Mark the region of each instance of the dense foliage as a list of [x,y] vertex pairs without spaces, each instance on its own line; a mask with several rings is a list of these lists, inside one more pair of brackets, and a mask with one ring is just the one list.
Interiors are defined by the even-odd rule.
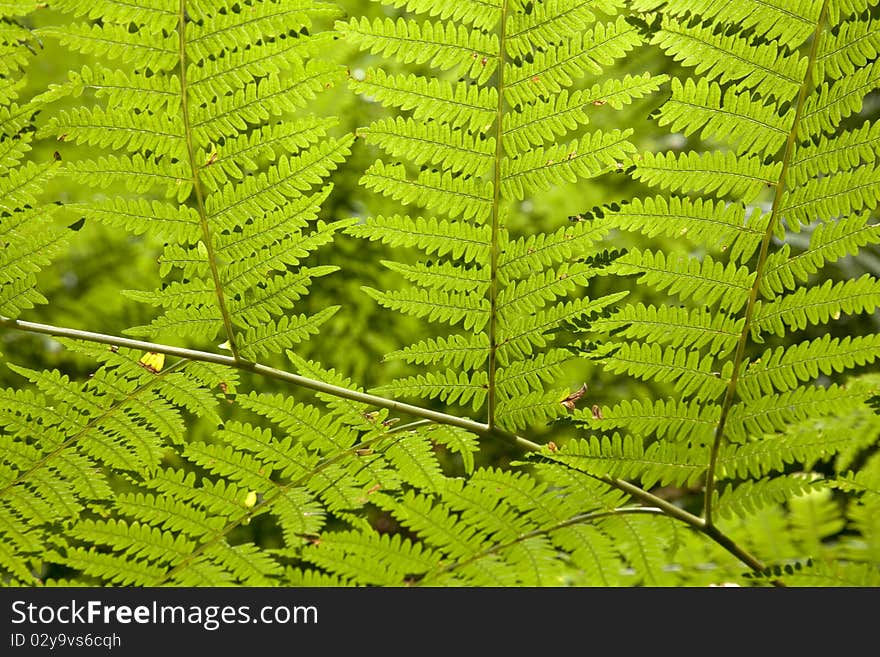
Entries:
[[880,433],[878,205],[880,201],[880,14],[876,0],[394,0],[325,2],[316,0],[59,0],[50,3],[0,2],[0,373],[0,570],[5,585],[531,586],[880,585]]

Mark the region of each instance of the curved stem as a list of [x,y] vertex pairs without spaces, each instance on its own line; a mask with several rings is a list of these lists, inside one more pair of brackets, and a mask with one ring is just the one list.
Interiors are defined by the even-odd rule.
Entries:
[[496,139],[494,158],[492,215],[490,250],[490,285],[489,289],[490,311],[488,330],[489,344],[488,367],[487,426],[494,429],[497,409],[497,386],[496,381],[498,338],[498,303],[499,291],[498,276],[500,248],[499,242],[501,225],[501,200],[502,162],[504,155],[504,141],[505,77],[506,54],[505,47],[508,6],[508,0],[503,0],[501,9],[499,43],[498,80],[498,93],[495,123]]
[[828,10],[829,0],[824,1],[814,34],[805,74],[797,100],[795,114],[785,147],[781,168],[775,191],[771,214],[762,241],[753,284],[750,290],[745,313],[745,318],[733,361],[733,370],[722,402],[720,414],[711,449],[705,485],[704,516],[707,527],[713,527],[713,500],[716,483],[716,474],[720,449],[724,436],[728,416],[737,395],[737,385],[752,327],[752,320],[757,301],[772,237],[780,218],[783,197],[786,190],[786,179],[796,144],[798,132],[807,94],[810,88],[818,47]]
[[438,423],[455,426],[480,435],[497,433],[484,424],[465,418],[458,417],[370,394],[329,384],[324,382],[255,363],[239,360],[229,356],[94,332],[10,319],[0,315],[0,327],[19,329],[24,331],[148,351],[198,361],[213,363],[250,372],[337,397],[411,415]]
[[213,243],[213,237],[204,200],[204,193],[199,173],[200,167],[196,160],[195,149],[189,106],[187,71],[188,64],[187,57],[186,25],[189,19],[186,10],[186,0],[180,0],[178,12],[179,51],[180,67],[181,103],[182,120],[188,158],[196,201],[201,231],[219,308],[231,352],[236,362],[240,357],[230,314],[227,307],[223,285],[220,275]]

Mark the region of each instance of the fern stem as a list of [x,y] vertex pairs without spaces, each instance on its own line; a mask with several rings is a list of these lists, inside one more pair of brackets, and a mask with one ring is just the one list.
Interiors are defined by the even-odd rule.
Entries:
[[504,93],[506,54],[505,47],[508,6],[508,0],[503,0],[501,9],[499,41],[498,83],[497,81],[498,94],[495,123],[496,139],[494,158],[492,216],[490,251],[490,285],[489,289],[490,311],[488,327],[489,351],[487,366],[488,372],[487,422],[489,429],[494,428],[496,420],[497,398],[496,372],[497,368],[498,333],[498,306],[499,286],[498,281],[499,251],[499,236],[501,225],[501,193],[503,148],[505,97]]
[[195,193],[201,231],[217,299],[230,349],[236,362],[240,359],[230,314],[228,310],[213,243],[213,238],[204,199],[204,193],[195,156],[195,148],[189,106],[187,71],[187,52],[186,25],[189,20],[186,9],[186,0],[179,1],[178,21],[181,98],[181,109],[188,159],[192,176],[193,189]]
[[98,333],[63,327],[16,320],[0,316],[0,326],[29,332],[159,353],[189,360],[213,363],[250,372],[337,397],[410,415],[441,424],[455,426],[482,436],[493,435],[515,438],[515,442],[533,452],[542,449],[540,445],[467,418],[462,418],[359,391],[341,387],[285,371],[224,355]]
[[706,478],[704,505],[704,518],[708,529],[713,529],[713,500],[716,484],[716,473],[720,449],[724,436],[728,416],[737,395],[737,385],[751,331],[752,320],[775,227],[779,221],[783,196],[786,190],[785,184],[795,146],[807,95],[811,88],[811,81],[818,48],[828,11],[829,0],[824,0],[821,12],[817,22],[812,41],[804,78],[799,91],[795,114],[785,147],[781,168],[775,191],[770,218],[764,233],[755,272],[755,278],[750,291],[744,316],[745,318],[734,357],[731,377],[725,392],[710,454]]

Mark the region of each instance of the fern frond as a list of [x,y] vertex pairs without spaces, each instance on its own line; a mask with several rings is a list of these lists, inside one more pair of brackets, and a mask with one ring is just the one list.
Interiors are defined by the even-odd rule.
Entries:
[[581,439],[567,443],[558,455],[560,461],[589,474],[640,480],[647,489],[656,485],[683,485],[695,483],[705,471],[705,464],[686,443],[654,442],[648,446],[633,436],[616,434],[609,437]]
[[876,60],[860,68],[851,75],[846,76],[835,82],[823,82],[817,93],[811,95],[805,103],[802,121],[804,128],[804,137],[817,138],[825,132],[832,132],[841,121],[861,110],[864,96],[876,88],[880,81],[880,64]]
[[704,153],[644,153],[633,174],[636,179],[675,192],[701,192],[721,197],[729,195],[742,198],[746,202],[752,201],[768,186],[774,185],[781,168],[781,163],[765,164],[756,157],[739,157],[731,151],[713,151]]
[[729,428],[731,439],[735,442],[742,442],[749,435],[761,436],[765,434],[785,431],[790,424],[802,421],[811,416],[831,415],[835,413],[842,413],[856,408],[864,403],[866,396],[865,391],[859,388],[851,389],[833,384],[827,388],[813,387],[801,387],[782,393],[762,396],[731,406]]
[[513,320],[521,316],[530,316],[554,301],[559,297],[564,297],[575,290],[577,286],[582,285],[590,278],[597,275],[597,270],[583,263],[577,262],[564,264],[556,270],[548,269],[540,275],[514,282],[497,297],[497,312],[506,320]]
[[374,531],[366,532],[348,531],[329,534],[317,545],[311,546],[302,552],[304,560],[334,573],[338,576],[346,576],[358,584],[380,586],[395,586],[409,578],[416,578],[435,567],[442,557],[434,551],[425,548],[424,544],[412,541],[397,534],[380,534]]
[[616,260],[609,268],[612,272],[624,275],[639,273],[638,283],[647,283],[656,289],[677,295],[682,300],[690,299],[708,306],[718,304],[722,311],[734,313],[746,304],[752,276],[746,267],[731,263],[726,266],[707,255],[701,260],[677,254],[665,256],[663,252],[641,251],[634,249]]
[[472,379],[464,372],[456,372],[452,369],[445,372],[434,372],[398,380],[375,389],[377,393],[395,396],[407,396],[436,397],[450,404],[470,405],[476,410],[480,408],[485,400],[487,392],[487,377],[485,372],[477,372]]
[[606,228],[598,224],[584,221],[578,221],[570,226],[563,227],[551,234],[542,233],[508,243],[499,262],[499,275],[504,282],[525,276],[538,269],[564,262],[574,260],[576,256],[582,256],[591,252],[590,247],[601,239],[606,234]]
[[309,317],[303,314],[296,317],[290,316],[284,316],[276,322],[254,328],[248,328],[243,341],[246,346],[245,353],[257,356],[280,352],[306,340],[311,336],[319,333],[320,326],[327,321],[339,310],[340,306],[330,306]]
[[477,226],[464,222],[452,222],[436,218],[410,217],[396,215],[389,217],[377,216],[370,219],[369,223],[359,223],[348,228],[346,232],[354,236],[381,241],[392,246],[412,247],[420,249],[427,255],[449,256],[466,263],[486,261],[489,252],[488,237],[490,230],[488,226]]
[[402,359],[415,364],[429,364],[442,363],[452,368],[464,371],[472,371],[482,366],[488,356],[488,345],[485,334],[481,333],[473,336],[452,335],[446,338],[427,339],[386,355],[384,360]]
[[109,21],[102,25],[79,23],[68,25],[63,28],[53,27],[39,28],[38,35],[56,37],[61,44],[81,53],[109,59],[118,59],[125,63],[138,64],[154,70],[170,71],[178,61],[177,41],[172,33],[156,33],[150,29],[139,29],[133,32],[124,24],[126,20],[119,16],[116,22]]
[[735,320],[724,314],[715,314],[705,308],[688,309],[681,306],[647,306],[640,302],[635,305],[628,304],[606,317],[601,317],[590,323],[591,330],[612,333],[616,339],[622,338],[637,339],[647,343],[667,343],[671,346],[698,349],[705,347],[719,356],[729,353],[739,339],[742,321]]
[[[780,506],[794,504],[813,483],[783,474],[798,465],[808,470],[820,461],[855,448],[850,436],[828,436],[826,423],[834,416],[860,413],[869,394],[862,385],[847,383],[845,373],[876,361],[875,335],[814,337],[792,344],[788,334],[876,309],[876,281],[871,275],[840,281],[829,266],[877,243],[869,213],[878,205],[875,180],[876,144],[873,121],[852,129],[840,123],[862,109],[864,96],[877,86],[876,49],[865,14],[851,21],[866,5],[808,2],[705,2],[701,0],[636,0],[631,7],[647,16],[633,20],[647,30],[660,27],[651,40],[688,71],[671,85],[671,98],[653,114],[660,124],[707,143],[704,149],[633,156],[632,177],[669,193],[604,208],[600,219],[617,228],[689,243],[685,254],[661,241],[656,247],[633,249],[609,265],[612,272],[636,276],[652,292],[678,294],[681,308],[642,303],[587,322],[585,329],[607,335],[606,343],[590,349],[608,370],[670,385],[676,396],[660,401],[634,400],[575,412],[575,423],[586,429],[633,433],[616,439],[656,449],[684,438],[686,458],[705,464],[704,515],[710,524],[716,511],[728,521],[745,516],[778,517]],[[810,244],[796,248],[788,234],[808,227]],[[798,549],[793,543],[768,552],[785,559]],[[760,348],[769,333],[786,341]],[[731,479],[720,497],[718,481]]]
[[577,410],[574,414],[575,421],[591,428],[606,429],[610,427],[627,429],[628,434],[638,436],[664,438],[674,442],[688,442],[699,445],[707,443],[711,435],[720,413],[720,406],[699,401],[686,402],[674,399],[625,400],[612,407],[604,406],[600,408],[597,417],[590,411]]
[[641,43],[641,38],[636,29],[621,16],[613,23],[598,23],[590,30],[576,30],[569,32],[569,39],[555,49],[544,51],[532,44],[531,58],[515,58],[506,67],[505,76],[508,80],[505,91],[508,100],[514,105],[531,102],[557,93],[570,86],[587,71],[598,73]]
[[846,449],[854,441],[854,436],[841,432],[832,432],[821,430],[804,430],[804,424],[799,424],[787,429],[786,434],[777,434],[763,440],[757,440],[744,444],[726,445],[719,457],[719,469],[726,478],[735,479],[761,478],[773,473],[780,473],[794,464],[809,464],[814,460],[825,459]]
[[[377,66],[355,74],[351,87],[372,100],[402,111],[402,116],[378,120],[358,132],[388,155],[374,163],[361,179],[364,186],[404,205],[422,207],[453,221],[398,216],[369,218],[348,232],[396,246],[418,247],[428,255],[452,256],[414,263],[383,261],[386,266],[425,289],[365,290],[383,306],[432,321],[459,325],[479,338],[454,332],[393,353],[413,363],[463,367],[455,384],[477,380],[484,386],[488,422],[520,427],[530,421],[543,422],[564,412],[558,390],[544,390],[559,373],[560,353],[547,348],[553,330],[613,302],[576,298],[580,291],[615,255],[592,248],[601,233],[587,221],[549,235],[518,239],[505,225],[515,202],[540,191],[622,169],[636,148],[628,141],[631,130],[579,131],[589,120],[588,106],[620,108],[657,90],[664,76],[640,75],[592,82],[588,88],[574,89],[576,82],[602,71],[643,42],[639,30],[618,14],[614,1],[597,5],[557,0],[547,3],[483,3],[484,21],[463,8],[431,7],[421,2],[395,2],[413,13],[393,19],[358,19],[337,23],[337,29],[364,49],[433,71],[434,77],[387,73]],[[401,384],[422,386],[435,395],[442,393],[437,376],[452,385],[451,371],[403,378]],[[478,411],[485,399],[481,391],[468,396]],[[524,362],[536,353],[537,370]],[[483,356],[472,351],[476,344],[486,345]],[[440,346],[452,348],[449,355],[437,353]],[[443,394],[454,399],[454,384]],[[418,14],[441,17],[432,21]]]
[[826,485],[822,482],[813,482],[800,475],[785,476],[742,482],[735,486],[729,485],[721,491],[717,505],[719,515],[728,518],[751,515],[765,507],[783,503],[814,491],[820,490]]
[[600,107],[606,104],[615,109],[621,109],[626,105],[657,91],[666,78],[661,75],[655,76],[646,73],[639,75],[628,75],[621,79],[610,79],[592,86],[589,90],[577,90],[570,92],[565,88],[555,96],[548,98],[539,98],[521,107],[519,112],[506,114],[503,137],[507,154],[511,156],[527,151],[530,146],[538,146],[567,134],[581,126],[591,123],[589,107]]
[[364,287],[364,291],[383,306],[419,317],[425,317],[431,321],[438,321],[454,325],[461,323],[466,330],[481,331],[488,321],[489,304],[486,299],[482,299],[475,295],[464,293],[453,293],[436,291],[430,292],[413,288],[398,291],[386,292]]
[[518,318],[511,321],[504,327],[499,337],[499,361],[502,366],[515,360],[527,358],[553,340],[548,334],[553,329],[568,322],[574,322],[592,313],[596,313],[620,300],[629,293],[620,292],[595,299],[582,298],[551,306],[538,311],[532,315]]
[[875,20],[856,20],[842,21],[837,32],[827,35],[822,41],[816,63],[817,79],[841,79],[846,76],[851,75],[880,53],[880,30]]
[[363,136],[367,142],[376,144],[390,155],[399,158],[407,157],[417,165],[435,165],[471,176],[481,176],[490,168],[495,145],[493,139],[473,140],[472,135],[460,129],[453,129],[449,124],[416,122],[415,120],[398,118],[377,121],[368,128],[359,131],[359,136]]
[[[136,233],[157,232],[168,240],[160,272],[165,278],[181,268],[189,282],[183,287],[175,279],[151,294],[130,295],[165,310],[149,325],[132,329],[143,336],[176,329],[199,340],[213,340],[222,329],[236,359],[244,353],[249,358],[276,353],[307,337],[329,313],[318,313],[310,322],[292,312],[313,277],[332,272],[326,267],[292,270],[344,223],[330,227],[317,219],[317,207],[330,191],[325,181],[347,155],[354,136],[333,137],[326,134],[333,121],[297,116],[303,107],[345,75],[340,66],[309,57],[334,37],[327,33],[310,34],[315,19],[336,14],[329,5],[311,2],[288,5],[260,0],[245,6],[199,4],[186,8],[152,3],[121,5],[104,2],[86,10],[74,3],[61,3],[61,12],[100,18],[99,22],[48,27],[39,32],[90,55],[136,63],[134,68],[124,71],[98,65],[73,73],[68,83],[51,89],[46,98],[79,97],[81,105],[56,113],[40,132],[97,148],[96,156],[68,163],[65,172],[98,188],[121,185],[139,195],[164,194],[165,202],[114,197],[85,201],[77,207],[84,215]],[[100,155],[101,149],[113,149],[113,154]],[[244,36],[252,45],[239,47]],[[306,231],[316,221],[316,231]]]
[[52,6],[58,9],[69,13],[76,18],[86,17],[92,19],[100,19],[120,23],[130,20],[134,22],[139,26],[149,30],[158,31],[165,30],[172,31],[177,23],[177,8],[170,2],[158,0],[136,4],[109,0],[100,0],[84,5],[74,0],[61,0]]
[[719,84],[700,78],[696,83],[691,79],[687,79],[684,84],[674,78],[671,83],[672,95],[659,111],[658,125],[669,125],[671,130],[682,132],[686,135],[698,134],[702,139],[711,139],[733,144],[739,153],[752,152],[770,154],[776,153],[788,137],[787,130],[791,117],[778,115],[776,107],[753,99],[748,91],[737,93],[733,87],[723,91]]
[[596,356],[607,370],[614,372],[627,373],[645,380],[651,380],[659,382],[674,382],[678,391],[684,396],[694,396],[699,399],[714,400],[726,387],[726,372],[714,371],[714,356],[702,356],[699,352],[686,349],[664,348],[655,343],[645,343],[633,342],[623,344],[609,353],[600,353]]
[[660,235],[687,240],[716,249],[729,250],[731,259],[746,262],[758,248],[767,220],[757,208],[749,215],[741,204],[724,204],[708,199],[673,196],[669,197],[658,196],[642,199],[636,198],[606,214],[606,220],[611,226],[630,231],[637,231],[649,237]]
[[518,395],[527,395],[531,392],[543,390],[544,383],[554,383],[559,380],[562,370],[562,365],[572,357],[569,351],[562,349],[557,349],[538,354],[533,360],[513,362],[509,367],[499,369],[497,373],[498,388],[501,395],[505,397],[514,398]]
[[10,368],[35,384],[35,390],[0,390],[0,426],[4,427],[2,441],[5,446],[0,487],[0,531],[14,554],[2,567],[21,576],[27,563],[43,560],[52,540],[51,526],[74,521],[88,511],[102,512],[114,494],[108,471],[124,472],[137,477],[152,476],[164,454],[163,446],[182,442],[184,427],[182,409],[207,418],[217,418],[216,401],[203,386],[205,372],[191,370],[181,362],[154,374],[138,364],[141,353],[122,348],[113,350],[64,342],[68,346],[87,355],[95,354],[104,365],[82,384],[56,372],[40,372],[10,364]]
[[815,561],[803,569],[786,574],[786,581],[790,582],[792,586],[813,587],[876,587],[880,581],[877,571],[871,564],[851,563],[837,561],[830,563],[823,561]]
[[500,424],[505,428],[512,431],[518,431],[530,426],[535,426],[548,423],[564,415],[566,410],[562,403],[568,392],[568,389],[556,388],[555,389],[534,391],[524,394],[519,393],[509,394],[499,391],[498,413],[500,418]]
[[661,28],[652,41],[668,52],[674,59],[689,67],[693,66],[696,74],[721,83],[736,82],[741,88],[754,89],[764,97],[790,98],[797,92],[803,79],[807,61],[777,46],[775,42],[756,43],[738,34],[714,33],[713,28],[691,23],[682,23],[672,18],[664,17]]
[[10,200],[15,208],[12,212],[4,212],[0,222],[0,242],[3,246],[0,256],[0,314],[10,317],[17,317],[22,311],[47,302],[46,298],[36,289],[37,274],[51,263],[53,257],[59,253],[63,245],[64,233],[50,223],[54,208],[27,209],[27,199],[20,197]]
[[792,184],[799,185],[821,174],[831,174],[857,168],[861,164],[871,164],[877,160],[878,143],[880,143],[880,129],[876,123],[866,122],[861,128],[843,132],[833,140],[822,140],[817,144],[809,143],[796,149],[790,172]]
[[363,178],[363,184],[370,189],[387,195],[397,201],[407,204],[413,203],[423,207],[429,207],[454,219],[473,220],[479,223],[485,223],[491,211],[491,188],[488,190],[475,179],[467,177],[455,177],[449,173],[435,170],[426,170],[413,177],[408,176],[404,165],[385,165],[380,159],[368,169]]
[[858,254],[863,247],[880,242],[880,225],[874,224],[866,225],[867,217],[855,215],[832,223],[820,223],[811,231],[809,247],[795,256],[790,255],[790,247],[786,244],[778,251],[768,257],[764,276],[761,282],[761,293],[770,300],[777,294],[789,290],[797,289],[798,281],[807,282],[812,274],[819,272],[828,263],[832,263],[845,256]]
[[276,394],[272,395],[265,393],[251,393],[245,396],[240,396],[236,399],[241,405],[268,419],[285,431],[299,443],[311,450],[330,453],[337,450],[350,448],[356,441],[357,436],[354,431],[345,429],[338,419],[322,413],[317,407],[296,402],[291,398]]
[[382,453],[395,468],[397,474],[404,482],[424,491],[433,492],[443,491],[446,487],[447,478],[443,472],[434,450],[434,445],[428,436],[421,432],[408,432],[399,439],[395,439],[391,445]]
[[[819,13],[819,7],[809,0],[748,0],[736,3],[731,2],[717,3],[706,0],[669,0],[663,4],[664,14],[685,18],[692,16],[700,16],[704,21],[710,19],[714,21],[741,26],[744,30],[753,29],[755,33],[764,36],[769,40],[777,40],[781,43],[801,44],[812,32]],[[641,11],[655,10],[660,3],[655,0],[636,0],[633,7]]]
[[784,213],[792,230],[798,230],[800,226],[810,224],[818,219],[826,221],[848,216],[863,210],[873,210],[880,202],[880,194],[877,190],[880,182],[880,168],[867,167],[841,172],[833,176],[816,178],[786,193],[783,203]]
[[873,362],[880,354],[880,334],[853,337],[833,338],[827,334],[820,338],[787,347],[767,351],[750,364],[740,379],[742,396],[753,398],[775,391],[783,392],[797,388],[802,382],[813,382],[823,374],[828,375]]
[[391,261],[381,261],[384,266],[400,275],[407,280],[426,288],[447,291],[459,290],[464,292],[481,294],[485,293],[488,283],[486,272],[480,267],[465,268],[449,263],[405,265]]
[[505,160],[506,165],[501,168],[502,191],[507,198],[523,199],[527,191],[545,190],[558,185],[565,181],[574,182],[581,178],[594,177],[606,170],[623,167],[622,160],[626,159],[628,154],[635,152],[635,148],[626,139],[632,132],[615,130],[585,135],[578,140],[569,144],[559,144],[549,149],[534,148],[512,160]]
[[[430,497],[416,493],[408,493],[396,499],[381,495],[376,500],[377,504],[386,509],[397,519],[419,535],[428,545],[442,550],[453,558],[460,558],[478,550],[481,545],[481,537],[478,528],[465,528],[456,522],[457,517],[448,506],[436,504]],[[488,578],[495,580],[497,574],[485,573]]]
[[467,85],[454,85],[449,81],[436,78],[428,78],[411,74],[407,75],[390,75],[379,68],[370,68],[365,72],[363,80],[352,80],[351,85],[354,90],[393,107],[412,112],[412,118],[419,121],[432,120],[444,123],[465,125],[471,130],[482,130],[491,125],[495,117],[497,101],[496,89]]
[[799,330],[811,325],[825,324],[832,319],[839,319],[843,313],[852,314],[871,312],[880,304],[880,282],[868,273],[857,279],[835,282],[829,279],[818,285],[799,288],[794,292],[766,303],[757,302],[756,307],[753,334],[760,336],[760,331],[767,331],[779,335],[785,335],[787,327],[794,330]]
[[482,30],[489,30],[496,24],[499,18],[499,11],[502,5],[501,0],[465,0],[452,4],[439,4],[426,0],[381,0],[382,4],[403,8],[416,13],[426,13],[430,16],[436,16],[442,19],[450,19],[472,25],[476,28]]
[[426,21],[422,22],[408,21],[400,17],[395,21],[390,18],[370,20],[363,16],[361,19],[353,19],[343,26],[337,26],[347,39],[364,49],[386,57],[393,57],[403,63],[426,64],[438,69],[451,71],[455,77],[468,76],[480,83],[485,82],[495,71],[498,61],[497,55],[498,49],[497,37],[459,23]]
[[527,55],[535,47],[546,48],[555,44],[557,40],[586,25],[596,21],[596,9],[610,14],[615,11],[612,3],[596,3],[590,5],[572,0],[550,0],[539,4],[525,7],[526,11],[515,11],[511,13],[507,30],[507,50],[512,57]]

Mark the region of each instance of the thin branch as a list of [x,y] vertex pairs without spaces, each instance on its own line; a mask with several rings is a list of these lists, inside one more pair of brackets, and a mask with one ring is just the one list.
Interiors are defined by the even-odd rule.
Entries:
[[185,140],[193,187],[195,194],[200,227],[217,300],[229,346],[235,360],[239,361],[240,357],[230,314],[227,307],[224,290],[217,263],[217,258],[214,250],[213,237],[206,210],[203,191],[199,173],[200,169],[195,157],[195,147],[189,107],[187,72],[188,63],[187,56],[186,26],[188,21],[186,9],[186,0],[179,1],[178,19],[181,99],[181,109]]
[[496,141],[494,157],[493,188],[490,252],[490,286],[489,290],[490,312],[488,329],[489,351],[487,367],[488,375],[487,423],[490,428],[495,428],[497,404],[497,384],[496,380],[498,339],[499,258],[501,249],[499,244],[501,224],[501,202],[502,162],[504,155],[504,120],[505,98],[506,36],[508,5],[508,0],[503,0],[501,10],[499,41],[499,60],[497,69],[498,81],[498,97],[495,121]]
[[[324,382],[255,363],[237,360],[233,357],[219,354],[87,331],[12,319],[0,316],[0,326],[30,332],[153,352],[196,361],[213,363],[257,374],[337,397],[410,415],[434,422],[458,427],[482,436],[503,433],[496,430],[490,430],[487,425],[465,418],[458,417],[362,392],[329,384]],[[526,443],[540,449],[538,444]]]

